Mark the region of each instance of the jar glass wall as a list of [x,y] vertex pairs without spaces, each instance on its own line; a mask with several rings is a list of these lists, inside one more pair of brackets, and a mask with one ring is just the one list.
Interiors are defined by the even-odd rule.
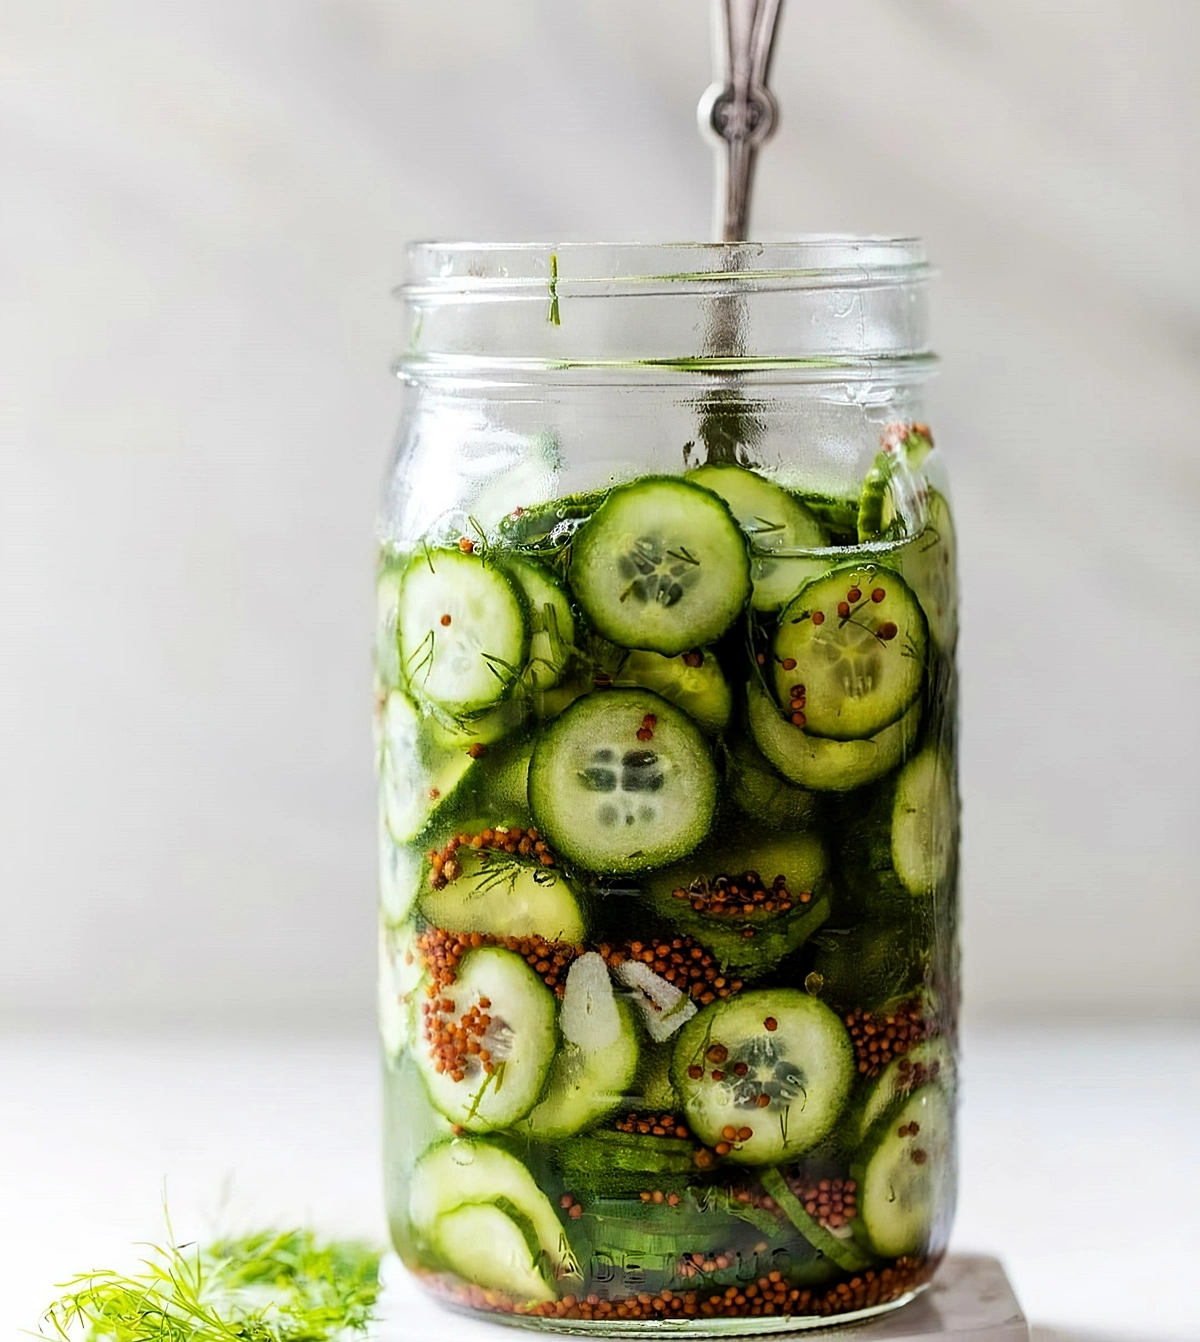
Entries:
[[928,372],[924,250],[913,240],[814,238],[783,245],[414,247],[404,288],[410,346],[398,365],[407,403],[380,510],[376,682],[381,864],[380,1007],[385,1066],[387,1204],[395,1247],[425,1287],[451,1304],[527,1325],[603,1333],[647,1331],[665,1322],[693,1334],[803,1328],[899,1305],[928,1281],[945,1248],[953,1209],[958,853],[955,541],[947,485],[921,403]]

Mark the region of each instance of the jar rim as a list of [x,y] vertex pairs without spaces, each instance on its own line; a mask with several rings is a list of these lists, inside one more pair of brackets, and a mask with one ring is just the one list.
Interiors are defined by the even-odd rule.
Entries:
[[415,241],[407,247],[406,277],[395,293],[405,302],[482,301],[544,295],[551,284],[558,292],[593,293],[729,292],[863,288],[918,283],[933,276],[923,240],[914,236],[861,235],[829,233],[750,242],[636,242],[564,241],[526,242]]

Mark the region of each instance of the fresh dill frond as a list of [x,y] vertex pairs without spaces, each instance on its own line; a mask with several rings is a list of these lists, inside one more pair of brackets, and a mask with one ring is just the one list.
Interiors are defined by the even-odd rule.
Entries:
[[63,1294],[45,1311],[37,1337],[53,1342],[328,1342],[367,1330],[380,1292],[378,1248],[358,1241],[319,1240],[310,1230],[269,1230],[207,1245],[151,1246],[138,1271],[128,1275],[110,1269],[81,1274],[62,1284]]

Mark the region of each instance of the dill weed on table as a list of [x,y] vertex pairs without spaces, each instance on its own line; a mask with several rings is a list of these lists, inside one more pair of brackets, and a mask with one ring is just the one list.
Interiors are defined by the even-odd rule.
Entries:
[[152,1246],[139,1271],[127,1275],[110,1269],[80,1274],[62,1285],[63,1294],[46,1310],[37,1336],[57,1342],[84,1338],[87,1342],[245,1342],[325,1342],[368,1330],[380,1292],[380,1249],[360,1241],[319,1239],[309,1230],[267,1231],[205,1245]]

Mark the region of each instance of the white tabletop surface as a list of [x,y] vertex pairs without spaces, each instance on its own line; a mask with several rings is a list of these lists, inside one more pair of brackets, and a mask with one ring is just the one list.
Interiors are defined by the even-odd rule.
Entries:
[[[324,1231],[381,1237],[377,1068],[373,1040],[365,1032],[320,1038],[203,1038],[191,1036],[9,1035],[0,1045],[0,1338],[34,1326],[57,1281],[79,1269],[132,1263],[134,1242],[161,1237],[164,1184],[179,1239],[192,1239],[220,1229],[306,1220]],[[1022,1303],[1045,1342],[1198,1342],[1200,1328],[1200,1027],[1077,1028],[1032,1026],[975,1032],[968,1037],[963,1110],[963,1176],[955,1248],[995,1253],[1004,1260]]]

